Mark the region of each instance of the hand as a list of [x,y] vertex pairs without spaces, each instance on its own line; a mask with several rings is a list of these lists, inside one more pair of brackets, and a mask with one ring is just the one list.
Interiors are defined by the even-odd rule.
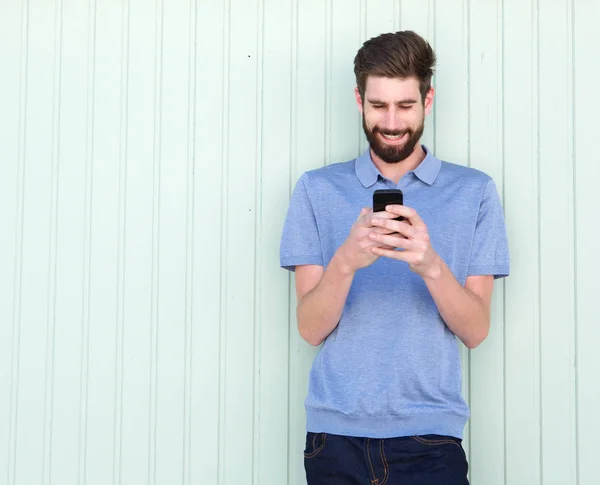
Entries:
[[[390,250],[394,247],[370,238],[370,234],[387,235],[393,232],[383,227],[374,227],[372,221],[375,216],[371,208],[363,208],[360,213],[358,218],[351,228],[349,235],[346,240],[337,251],[336,255],[346,271],[353,272],[370,265],[378,259],[380,256],[372,252],[372,248],[379,247]],[[378,212],[376,217],[382,220],[397,217],[393,213]]]
[[[374,245],[371,249],[373,254],[407,262],[411,270],[424,277],[436,278],[440,272],[440,258],[431,245],[427,227],[415,210],[404,205],[391,205],[386,207],[386,211],[378,213],[378,216],[372,219],[372,225],[384,229],[393,234],[385,234],[373,232],[368,235],[371,241],[403,250],[399,251]],[[392,219],[398,216],[402,216],[406,219],[400,222]],[[379,214],[388,214],[392,217],[379,217]]]

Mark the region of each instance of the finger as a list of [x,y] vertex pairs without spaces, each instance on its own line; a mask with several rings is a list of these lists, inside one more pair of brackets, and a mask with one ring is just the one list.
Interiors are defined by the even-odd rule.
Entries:
[[377,247],[389,250],[395,250],[396,248],[397,247],[381,244],[373,242],[369,242],[371,243],[366,247],[372,248]]
[[415,238],[418,233],[418,230],[406,222],[389,219],[379,219],[375,221],[374,220],[373,225],[378,228],[383,228],[389,231],[394,232],[401,234],[407,238]]
[[365,238],[361,240],[360,245],[361,250],[369,250],[373,247],[383,247],[387,249],[395,249],[396,247],[381,243],[373,240],[368,237],[365,237]]
[[358,215],[357,220],[361,219],[363,217],[368,214],[371,210],[371,209],[367,207],[363,207],[360,212],[359,217]]
[[387,205],[386,208],[386,212],[390,212],[397,216],[399,215],[405,217],[409,221],[411,225],[417,229],[421,230],[427,227],[426,226],[415,209],[402,205]]
[[[371,231],[376,233],[379,234],[398,234],[391,230],[381,227],[373,227],[372,226]],[[401,237],[404,237],[402,234]]]
[[385,249],[387,248],[377,246],[371,249],[372,253],[378,256],[408,262],[409,258],[410,258],[409,254],[405,251],[399,251],[391,249]]
[[371,226],[375,225],[372,221],[385,220],[389,220],[397,217],[396,215],[386,211],[377,211],[379,212],[374,212],[369,215],[369,225]]
[[371,240],[382,244],[406,250],[416,249],[416,245],[415,241],[396,235],[389,235],[377,234],[373,232],[369,235]]
[[390,212],[384,210],[382,211],[372,212],[371,217],[373,218],[377,218],[392,219],[398,216]]

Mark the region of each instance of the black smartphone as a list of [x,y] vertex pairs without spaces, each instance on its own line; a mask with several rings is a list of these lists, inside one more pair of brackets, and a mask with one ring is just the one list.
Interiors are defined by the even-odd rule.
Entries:
[[[373,212],[384,211],[386,206],[391,204],[396,205],[403,205],[403,192],[399,189],[379,189],[374,191],[373,196]],[[393,220],[399,221],[404,220],[404,216],[399,216]]]

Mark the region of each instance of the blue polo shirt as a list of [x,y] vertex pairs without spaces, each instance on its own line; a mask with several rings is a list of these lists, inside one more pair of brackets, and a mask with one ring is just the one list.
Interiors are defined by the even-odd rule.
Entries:
[[[461,394],[462,379],[457,338],[444,323],[422,278],[410,270],[406,263],[381,257],[371,266],[357,271],[347,298],[339,324],[324,342],[312,365],[306,406],[308,431],[361,437],[382,438],[430,434],[440,434],[461,438],[470,411]],[[368,149],[358,159],[330,165],[304,173],[296,184],[285,221],[280,248],[280,265],[293,271],[297,265],[328,265],[335,252],[345,240],[362,207],[371,207],[374,189],[399,188],[404,192],[404,204],[417,210],[428,229],[432,245],[463,286],[468,275],[492,275],[497,278],[509,275],[509,255],[502,207],[494,181],[482,171],[439,160],[424,146],[426,156],[416,169],[405,174],[397,184],[383,177],[372,161]]]

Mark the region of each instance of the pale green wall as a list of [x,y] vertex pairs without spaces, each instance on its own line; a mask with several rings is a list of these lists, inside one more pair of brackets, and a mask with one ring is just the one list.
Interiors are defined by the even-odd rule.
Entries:
[[383,31],[409,27],[429,37],[439,56],[436,106],[424,139],[439,157],[485,170],[495,179],[503,197],[512,254],[512,276],[495,287],[491,336],[478,350],[463,351],[465,392],[473,411],[467,434],[473,485],[596,485],[600,410],[600,313],[596,304],[600,266],[598,231],[600,160],[598,149],[600,0],[156,0],[53,0],[3,0],[0,7],[0,484],[303,485],[302,455],[307,374],[315,350],[300,340],[295,329],[293,287],[287,273],[278,268],[279,237],[292,186],[304,170],[354,157],[364,145],[353,99],[352,57],[363,39]]

